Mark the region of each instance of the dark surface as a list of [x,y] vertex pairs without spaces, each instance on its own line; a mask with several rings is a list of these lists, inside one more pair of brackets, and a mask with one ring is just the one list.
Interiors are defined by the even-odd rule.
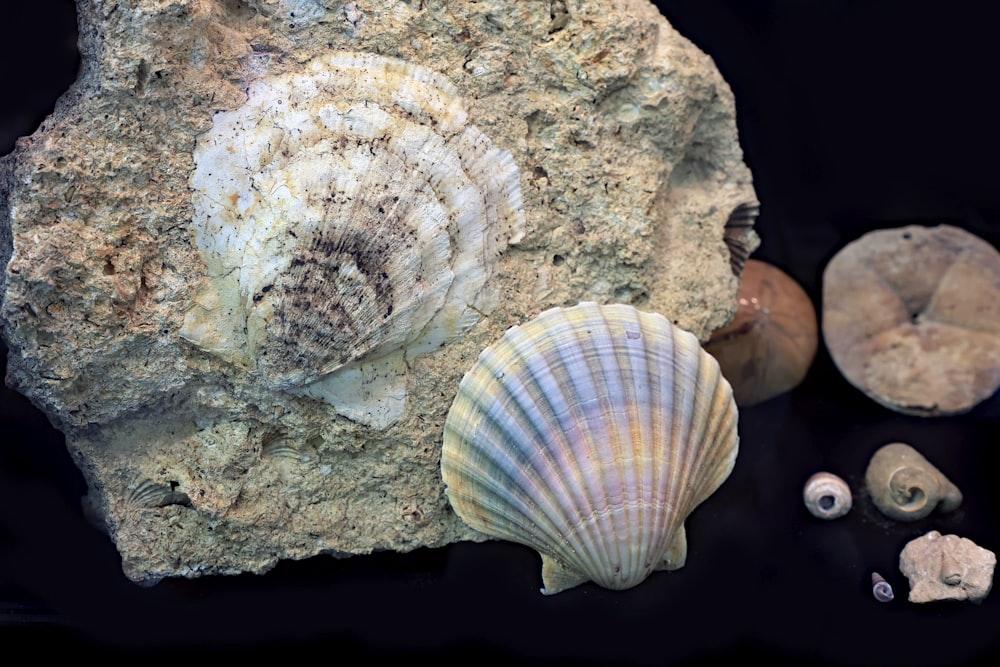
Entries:
[[[336,560],[323,557],[279,566],[268,575],[165,582],[142,589],[124,579],[114,546],[85,522],[78,503],[85,488],[56,431],[18,394],[0,391],[0,632],[5,642],[59,639],[116,651],[209,648],[286,655],[289,648],[324,644],[323,660],[335,664],[354,654],[476,659],[487,652],[526,662],[706,663],[722,657],[804,664],[964,664],[1000,655],[1000,592],[979,605],[948,603],[920,606],[905,602],[907,586],[896,565],[903,544],[930,529],[957,533],[993,550],[1000,548],[1000,504],[993,480],[1000,471],[1000,398],[995,397],[965,416],[932,420],[897,415],[865,399],[841,378],[822,347],[806,381],[796,392],[741,412],[741,450],[733,476],[689,519],[689,565],[676,573],[655,575],[637,589],[615,594],[589,585],[549,598],[540,595],[539,559],[528,549],[508,544],[461,544],[443,549]],[[713,56],[735,91],[742,139],[764,209],[757,228],[765,241],[755,257],[774,262],[798,279],[819,305],[821,269],[838,248],[868,230],[920,221],[955,223],[1000,246],[1000,132],[994,100],[998,61],[994,17],[970,3],[665,0],[658,4],[677,28]],[[0,26],[0,154],[10,151],[15,135],[32,132],[75,76],[72,4],[57,0],[7,0]],[[876,515],[860,491],[867,459],[878,446],[896,440],[909,442],[940,467],[966,494],[960,511],[909,525],[895,524]],[[855,511],[829,524],[812,518],[801,505],[801,484],[820,468],[845,476],[855,492]],[[870,596],[870,570],[879,570],[896,589],[896,601],[881,605]]]

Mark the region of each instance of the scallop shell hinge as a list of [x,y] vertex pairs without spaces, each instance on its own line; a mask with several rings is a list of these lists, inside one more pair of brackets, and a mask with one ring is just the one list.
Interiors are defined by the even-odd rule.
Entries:
[[685,519],[731,474],[737,452],[737,410],[729,384],[721,376],[717,362],[702,350],[695,336],[677,328],[661,315],[640,312],[630,306],[584,303],[574,307],[548,310],[526,324],[509,329],[502,339],[482,352],[475,366],[464,377],[445,424],[441,467],[447,495],[457,514],[472,527],[486,534],[531,546],[542,554],[544,593],[552,594],[588,581],[617,590],[639,585],[653,570],[681,568],[686,559]]
[[207,278],[186,316],[181,335],[200,348],[257,372],[269,388],[294,391],[325,400],[358,421],[385,425],[401,415],[406,392],[399,394],[404,352],[410,356],[434,350],[469,328],[498,304],[498,292],[490,282],[500,252],[523,236],[524,218],[518,170],[511,156],[471,124],[455,87],[444,76],[412,63],[371,54],[338,52],[313,60],[302,72],[265,78],[251,85],[243,107],[215,115],[212,128],[200,137],[194,153],[193,192],[195,242],[207,267]]

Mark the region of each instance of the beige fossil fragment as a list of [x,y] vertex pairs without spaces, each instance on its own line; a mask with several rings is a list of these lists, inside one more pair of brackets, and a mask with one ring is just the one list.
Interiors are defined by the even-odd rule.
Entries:
[[[439,472],[443,423],[461,378],[481,350],[544,309],[585,300],[628,303],[663,315],[703,340],[732,316],[738,282],[730,266],[752,250],[753,187],[738,144],[732,94],[709,58],[678,34],[647,0],[567,0],[555,14],[547,2],[404,2],[376,0],[349,3],[179,0],[102,9],[101,3],[79,3],[82,74],[41,128],[0,161],[0,238],[3,335],[9,348],[8,379],[61,429],[89,484],[88,503],[117,544],[126,574],[134,580],[267,570],[280,560],[412,549],[481,537],[448,509]],[[729,219],[739,220],[738,239],[725,231]]]
[[875,505],[885,516],[900,521],[914,521],[924,518],[936,509],[946,513],[955,510],[962,502],[962,493],[947,477],[911,446],[903,443],[893,443],[881,447],[872,457],[866,470],[865,479],[869,493]]
[[878,403],[896,411],[925,417],[964,413],[993,394],[1000,385],[1000,253],[987,242],[950,224],[934,227],[912,226],[871,232],[844,247],[829,263],[823,274],[823,337],[834,361],[848,381]]
[[977,546],[972,540],[954,535],[942,535],[937,531],[931,531],[926,534],[907,543],[900,555],[899,566],[901,571],[908,579],[910,588],[909,597],[910,602],[921,603],[942,600],[966,600],[979,603],[990,593],[997,559],[993,551]]

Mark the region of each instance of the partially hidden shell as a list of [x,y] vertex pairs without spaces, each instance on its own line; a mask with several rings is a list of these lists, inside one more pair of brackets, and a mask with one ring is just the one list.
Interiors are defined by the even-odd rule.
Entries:
[[702,350],[696,337],[672,325],[666,318],[626,306],[583,303],[575,307],[550,309],[523,325],[511,328],[498,342],[486,349],[463,379],[445,424],[441,467],[448,497],[457,514],[477,531],[530,546],[542,555],[543,594],[553,594],[591,580],[610,589],[627,589],[640,583],[655,569],[677,569],[685,563],[687,549],[684,522],[693,509],[713,493],[731,473],[737,452],[737,410],[729,384],[722,378],[717,362]]
[[403,358],[432,351],[466,330],[498,304],[498,291],[490,281],[500,252],[523,235],[524,218],[518,170],[512,156],[471,124],[457,89],[443,75],[402,60],[364,53],[335,52],[313,60],[302,72],[261,78],[248,89],[248,101],[239,109],[215,115],[212,128],[199,139],[192,178],[195,241],[209,272],[187,315],[180,335],[200,348],[257,372],[269,388],[298,390],[352,364],[396,354],[396,362],[345,373],[343,383],[315,386],[301,393],[326,399],[326,393],[363,393],[358,386],[398,372]]
[[754,259],[748,259],[743,270],[738,298],[738,310],[731,323],[714,332],[704,348],[719,361],[723,374],[732,385],[737,403],[740,407],[749,407],[791,390],[803,381],[815,356],[818,344],[818,328],[814,306],[806,293],[790,276],[774,266]]

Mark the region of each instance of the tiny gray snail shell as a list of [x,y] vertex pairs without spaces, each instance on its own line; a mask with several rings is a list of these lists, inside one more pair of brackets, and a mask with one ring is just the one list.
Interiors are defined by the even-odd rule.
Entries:
[[891,602],[894,598],[894,594],[891,586],[878,572],[873,572],[871,576],[872,586],[872,593],[875,599],[880,602]]
[[803,492],[803,499],[807,509],[815,517],[828,520],[838,518],[848,513],[852,506],[852,495],[849,487],[843,479],[836,475],[826,472],[819,472],[810,477],[806,482]]

